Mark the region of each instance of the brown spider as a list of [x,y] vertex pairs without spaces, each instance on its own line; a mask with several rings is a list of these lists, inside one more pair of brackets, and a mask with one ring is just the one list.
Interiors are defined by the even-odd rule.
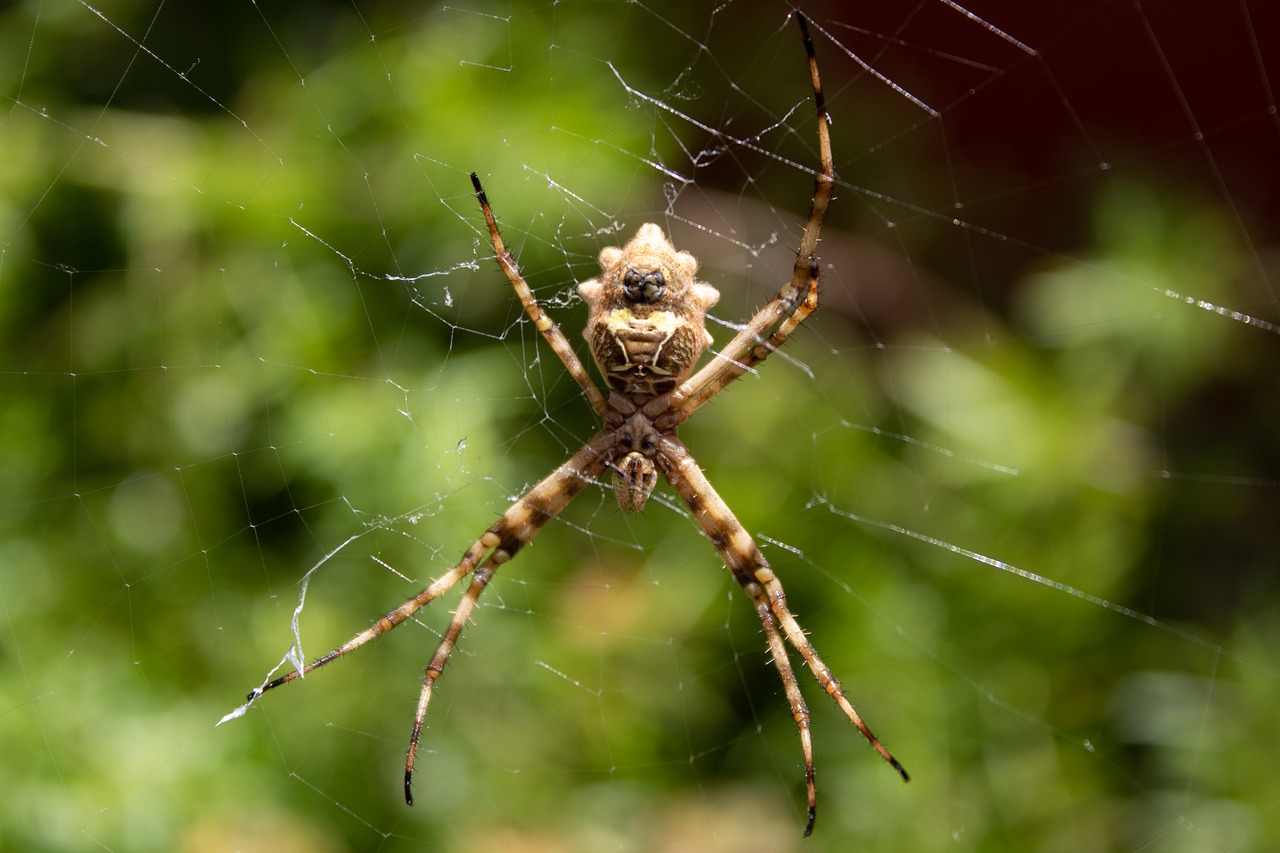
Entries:
[[816,795],[809,713],[793,670],[783,638],[798,652],[820,684],[872,746],[906,781],[909,775],[866,726],[788,608],[782,585],[754,541],[714,489],[676,433],[677,427],[736,378],[764,362],[817,307],[819,266],[814,253],[835,182],[829,128],[813,45],[804,15],[795,11],[805,46],[816,106],[820,162],[809,218],[801,238],[792,278],[705,367],[693,374],[696,362],[713,340],[705,328],[705,313],[720,297],[714,286],[696,280],[697,261],[691,254],[675,250],[659,226],[645,223],[623,248],[607,247],[600,254],[601,275],[577,286],[590,311],[585,334],[595,361],[608,386],[607,398],[596,388],[563,333],[542,309],[506,248],[478,176],[470,176],[490,233],[497,260],[531,318],[605,424],[581,449],[515,503],[464,554],[457,566],[337,649],[252,691],[248,701],[349,653],[397,626],[470,574],[470,583],[425,673],[404,768],[405,802],[412,804],[411,779],[424,718],[434,688],[477,601],[499,567],[508,561],[577,495],[609,469],[619,505],[625,511],[642,511],[661,474],[674,488],[755,606],[800,734],[808,798],[807,837],[814,827]]

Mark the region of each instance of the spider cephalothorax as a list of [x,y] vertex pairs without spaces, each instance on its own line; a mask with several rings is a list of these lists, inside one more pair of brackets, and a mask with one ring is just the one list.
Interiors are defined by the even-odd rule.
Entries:
[[818,306],[817,242],[835,181],[829,130],[813,46],[805,18],[797,10],[816,105],[820,165],[792,276],[706,365],[694,372],[698,359],[713,342],[705,327],[705,313],[720,297],[714,287],[696,280],[697,263],[693,255],[676,250],[656,224],[644,224],[624,248],[609,247],[600,252],[601,276],[578,285],[590,311],[586,334],[593,356],[610,389],[607,397],[595,386],[563,332],[542,309],[505,246],[478,175],[470,175],[498,261],[532,321],[582,390],[603,425],[578,451],[512,505],[464,552],[461,561],[423,590],[327,655],[264,684],[249,694],[249,704],[264,693],[347,654],[398,625],[470,575],[470,581],[425,672],[405,765],[405,800],[412,805],[411,778],[425,714],[436,684],[480,596],[497,571],[578,495],[609,469],[620,508],[640,512],[661,476],[669,482],[754,606],[800,733],[808,803],[807,836],[816,816],[816,793],[809,713],[788,654],[787,643],[798,653],[823,688],[878,753],[906,779],[908,775],[862,721],[788,607],[782,585],[756,543],[715,490],[676,433],[676,428],[738,377],[763,363]]
[[590,310],[585,335],[595,360],[609,387],[638,401],[672,391],[685,380],[712,339],[705,327],[705,312],[719,300],[719,292],[710,285],[696,280],[697,261],[690,253],[677,251],[657,224],[642,224],[634,238],[622,248],[608,247],[600,252],[601,276],[577,285]]

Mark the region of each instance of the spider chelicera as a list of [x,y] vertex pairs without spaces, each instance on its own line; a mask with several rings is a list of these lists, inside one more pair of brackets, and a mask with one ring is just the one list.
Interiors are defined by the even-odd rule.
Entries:
[[585,334],[593,357],[607,384],[607,396],[596,388],[562,331],[542,309],[505,246],[479,177],[470,175],[499,263],[532,320],[605,424],[574,455],[517,501],[466,550],[458,564],[426,588],[333,651],[250,692],[248,701],[344,656],[405,621],[468,576],[471,580],[426,670],[406,758],[404,781],[405,801],[412,805],[411,780],[423,722],[434,688],[480,596],[497,571],[588,486],[609,470],[619,506],[625,511],[642,511],[660,475],[672,485],[755,607],[799,731],[804,762],[808,804],[805,836],[811,834],[815,819],[816,792],[809,713],[785,646],[789,642],[824,689],[872,746],[906,781],[909,775],[866,726],[788,608],[783,587],[757,545],[712,486],[676,433],[677,427],[739,376],[763,363],[818,306],[817,242],[835,182],[829,128],[813,45],[805,16],[795,11],[807,55],[817,115],[820,168],[791,279],[741,329],[731,341],[695,374],[694,366],[713,340],[705,327],[705,313],[720,297],[714,286],[696,280],[697,261],[691,254],[675,250],[659,226],[645,223],[626,246],[605,248],[600,254],[601,275],[577,286],[590,311]]

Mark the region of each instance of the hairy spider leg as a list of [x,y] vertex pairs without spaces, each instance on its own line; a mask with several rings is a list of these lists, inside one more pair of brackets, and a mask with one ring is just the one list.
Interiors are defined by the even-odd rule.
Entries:
[[416,712],[405,765],[404,788],[406,804],[413,805],[411,789],[412,775],[422,727],[436,680],[443,671],[458,638],[469,619],[476,602],[498,568],[509,560],[540,531],[545,524],[561,512],[580,492],[603,472],[613,443],[613,435],[602,430],[555,471],[513,504],[486,534],[486,541],[493,542],[493,549],[483,564],[474,572],[472,581],[460,602],[434,656],[424,671],[424,682]]
[[[802,234],[792,275],[770,302],[760,309],[733,339],[714,356],[711,361],[681,385],[673,396],[672,405],[683,421],[735,379],[756,366],[781,345],[787,338],[818,306],[818,269],[816,254],[822,225],[830,203],[835,179],[830,132],[830,119],[826,109],[814,46],[805,15],[796,9],[794,14],[802,34],[813,91],[818,128],[819,168],[815,175],[815,186],[808,219]],[[767,340],[764,333],[781,321],[785,321]]]
[[469,574],[474,575],[431,661],[426,667],[405,764],[404,789],[406,802],[412,806],[411,780],[423,723],[433,690],[480,595],[498,567],[507,562],[586,487],[602,474],[615,440],[609,431],[601,431],[551,474],[518,500],[463,554],[461,561],[443,576],[344,644],[299,670],[293,670],[250,693],[248,701],[344,656],[399,625],[433,600],[446,592]]
[[598,414],[603,414],[606,407],[605,399],[592,380],[562,331],[546,313],[535,297],[502,239],[496,220],[478,175],[472,171],[470,178],[487,224],[497,261],[513,287],[527,313],[575,381],[579,384],[592,408]]
[[774,664],[780,676],[799,730],[803,754],[808,802],[808,816],[804,836],[812,832],[816,816],[816,786],[809,712],[791,665],[779,628],[793,648],[801,655],[814,677],[876,751],[908,782],[909,774],[865,724],[844,693],[839,682],[821,659],[787,605],[783,587],[757,545],[708,480],[685,445],[676,436],[664,436],[657,459],[659,469],[689,508],[695,520],[716,549],[727,567],[753,602],[760,618]]

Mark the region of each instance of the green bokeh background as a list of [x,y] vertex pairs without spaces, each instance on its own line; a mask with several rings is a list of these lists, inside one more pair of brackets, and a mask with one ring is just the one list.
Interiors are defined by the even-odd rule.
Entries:
[[[496,580],[433,700],[412,810],[401,801],[399,771],[422,670],[453,602],[217,727],[294,643],[291,621],[308,577],[300,628],[307,656],[327,651],[449,567],[495,515],[593,432],[589,409],[524,317],[489,253],[466,173],[478,170],[530,282],[576,344],[583,314],[572,284],[593,274],[596,253],[650,219],[665,224],[724,295],[715,316],[740,321],[784,279],[809,193],[815,149],[800,43],[780,3],[207,4],[18,2],[0,13],[0,767],[0,850],[226,851],[495,850],[1273,850],[1280,842],[1276,523],[1280,517],[1275,273],[1280,143],[1264,89],[1276,32],[1260,7],[1242,30],[1166,4],[1124,5],[972,8],[1043,52],[1036,60],[945,9],[810,7],[815,22],[942,112],[933,120],[818,38],[842,182],[823,242],[823,309],[759,375],[741,380],[681,433],[775,566],[805,627],[868,720],[915,777],[904,788],[804,674],[817,747],[820,812],[816,835],[803,841],[803,785],[795,729],[750,608],[669,491],[641,517],[622,516],[605,487],[588,491]],[[1200,139],[1171,96],[1173,78],[1194,111],[1221,109]],[[1056,130],[1045,116],[1064,99],[1076,112]],[[1251,325],[1165,291],[1244,312]],[[1199,102],[1206,67],[1227,75]]]

